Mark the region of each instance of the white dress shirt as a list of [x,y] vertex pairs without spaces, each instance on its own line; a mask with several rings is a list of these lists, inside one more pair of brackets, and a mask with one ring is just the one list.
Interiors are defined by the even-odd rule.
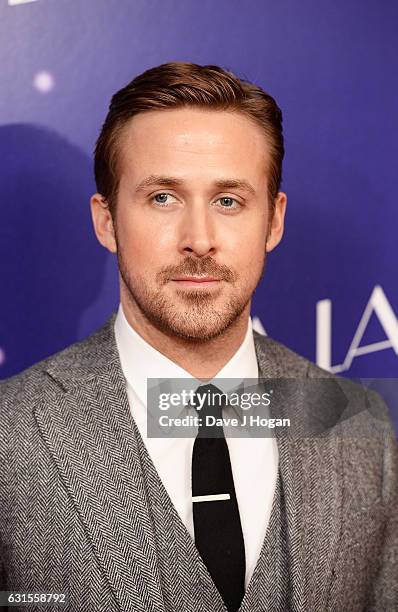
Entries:
[[[194,438],[152,438],[147,436],[147,378],[185,378],[195,380],[189,373],[154,348],[139,335],[128,322],[120,303],[115,322],[115,336],[123,372],[126,379],[126,386],[131,412],[154,465],[171,500],[193,540],[194,536],[191,485],[191,463]],[[246,562],[245,586],[247,587],[257,562],[261,550],[270,516],[275,488],[278,466],[278,450],[275,438],[229,437],[224,427],[231,463],[245,546]],[[249,318],[247,333],[240,347],[214,378],[225,378],[239,380],[247,378],[258,379],[258,367],[254,343],[251,318]],[[213,383],[223,389],[223,384]]]

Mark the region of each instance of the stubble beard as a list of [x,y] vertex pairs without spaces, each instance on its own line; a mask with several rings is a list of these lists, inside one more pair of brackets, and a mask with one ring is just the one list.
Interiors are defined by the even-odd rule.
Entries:
[[[221,335],[237,321],[251,299],[254,292],[261,280],[265,270],[266,257],[265,253],[261,272],[254,287],[250,287],[248,281],[240,286],[239,290],[225,302],[217,308],[215,305],[219,292],[200,290],[176,290],[179,300],[173,301],[171,296],[166,295],[162,292],[165,282],[153,287],[141,275],[133,279],[130,274],[122,250],[118,243],[117,255],[119,271],[125,287],[126,293],[131,305],[139,310],[143,317],[157,329],[172,338],[177,336],[188,343],[204,343]],[[190,258],[190,262],[184,261],[189,264],[189,270],[185,267],[186,273],[195,274],[203,274],[203,270],[193,269],[198,267],[197,260]],[[206,268],[207,273],[212,273],[211,265]],[[220,286],[220,291],[225,290]]]

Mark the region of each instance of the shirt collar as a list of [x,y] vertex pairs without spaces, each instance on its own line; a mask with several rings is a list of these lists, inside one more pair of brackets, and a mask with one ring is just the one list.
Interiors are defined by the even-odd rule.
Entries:
[[[199,380],[195,379],[191,374],[158,351],[139,335],[127,320],[120,302],[115,322],[115,336],[123,372],[126,379],[144,406],[147,406],[147,378],[166,379],[181,378],[192,379],[196,387],[203,383]],[[258,366],[254,343],[252,322],[249,316],[247,331],[244,340],[236,352],[215,376],[212,380],[223,392],[239,386],[245,378],[258,379]],[[229,379],[216,383],[215,379]]]

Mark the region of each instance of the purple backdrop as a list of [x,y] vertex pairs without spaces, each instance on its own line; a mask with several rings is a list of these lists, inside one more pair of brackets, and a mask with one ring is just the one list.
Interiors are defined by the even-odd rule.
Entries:
[[7,377],[82,337],[98,327],[118,304],[116,260],[97,243],[90,225],[89,197],[95,190],[92,168],[92,150],[112,94],[144,69],[167,61],[180,60],[219,64],[261,85],[274,96],[283,110],[286,147],[283,188],[288,194],[287,228],[283,242],[269,258],[265,279],[255,296],[252,313],[256,326],[312,360],[345,376],[375,378],[397,377],[398,354],[397,209],[395,202],[397,183],[398,4],[393,1],[300,2],[259,0],[246,3],[230,0],[211,1],[39,0],[16,4],[16,0],[2,1],[0,8],[1,95],[0,102],[1,215],[0,234],[0,378]]

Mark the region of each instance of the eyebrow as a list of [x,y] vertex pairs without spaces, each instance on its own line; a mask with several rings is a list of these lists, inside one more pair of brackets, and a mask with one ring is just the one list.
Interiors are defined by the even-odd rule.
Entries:
[[[137,193],[149,187],[155,186],[176,187],[184,185],[184,180],[173,177],[160,175],[150,175],[139,182],[135,189]],[[252,195],[256,193],[254,188],[246,179],[231,179],[225,178],[223,179],[218,179],[213,182],[214,187],[222,189],[240,189]]]

